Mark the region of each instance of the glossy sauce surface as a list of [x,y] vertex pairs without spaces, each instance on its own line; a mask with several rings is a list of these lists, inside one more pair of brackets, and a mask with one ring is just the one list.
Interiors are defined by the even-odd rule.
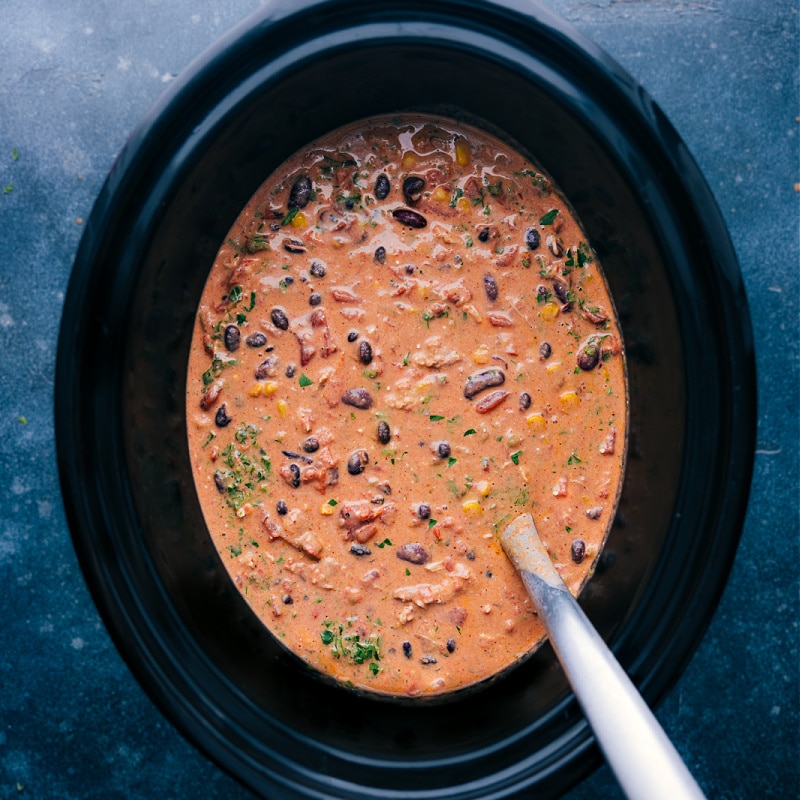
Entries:
[[591,574],[614,514],[625,457],[627,396],[620,332],[599,263],[567,203],[543,172],[495,137],[449,120],[415,117],[371,119],[332,133],[300,151],[268,178],[243,211],[217,255],[201,300],[188,368],[187,399],[188,438],[198,496],[212,537],[237,587],[278,640],[319,671],[359,690],[407,696],[435,695],[469,686],[502,672],[535,649],[545,633],[519,579],[499,546],[499,532],[519,514],[530,510],[557,568],[576,595]]

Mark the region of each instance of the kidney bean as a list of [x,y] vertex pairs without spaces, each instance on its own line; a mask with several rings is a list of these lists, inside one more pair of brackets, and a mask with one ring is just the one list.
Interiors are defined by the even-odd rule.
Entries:
[[239,328],[235,325],[232,324],[225,327],[223,338],[226,349],[230,352],[234,352],[239,348],[241,340],[241,333]]
[[401,545],[396,550],[396,557],[407,562],[418,565],[427,563],[430,559],[430,555],[428,551],[422,544],[414,542]]
[[538,231],[534,228],[528,228],[525,232],[524,238],[526,246],[531,250],[536,250],[540,244],[540,236]]
[[373,399],[367,390],[363,388],[353,388],[345,391],[341,397],[342,402],[347,405],[364,410],[369,409],[373,403]]
[[407,203],[412,205],[418,202],[425,187],[425,179],[418,176],[409,176],[404,180],[402,189],[404,197]]
[[278,307],[272,309],[271,314],[271,320],[276,327],[282,330],[287,330],[289,327],[289,321],[286,312],[282,309]]
[[291,188],[287,205],[289,209],[302,209],[307,205],[313,192],[313,184],[311,180],[307,175],[301,174],[295,180]]
[[391,189],[391,185],[388,177],[385,173],[381,173],[377,178],[375,183],[374,190],[375,195],[378,200],[385,200]]
[[485,414],[492,410],[504,402],[509,395],[509,392],[502,390],[497,390],[480,399],[475,405],[475,411],[478,413]]
[[470,399],[474,398],[477,394],[489,388],[501,385],[505,382],[505,375],[502,370],[496,367],[490,367],[479,371],[468,377],[463,393],[465,398]]
[[403,225],[411,228],[420,229],[427,226],[427,221],[425,217],[418,213],[410,209],[400,208],[392,211],[393,217]]

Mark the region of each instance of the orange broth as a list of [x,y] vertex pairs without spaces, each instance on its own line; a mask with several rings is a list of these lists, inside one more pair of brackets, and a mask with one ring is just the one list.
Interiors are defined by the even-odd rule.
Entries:
[[233,226],[214,263],[200,303],[188,367],[187,400],[188,439],[197,493],[211,536],[233,580],[253,610],[279,641],[319,672],[358,690],[410,697],[439,695],[490,679],[536,650],[545,633],[522,584],[499,545],[499,532],[519,514],[530,510],[557,568],[575,595],[594,569],[614,514],[624,464],[627,418],[626,377],[618,321],[600,265],[569,205],[542,170],[494,136],[450,120],[417,115],[371,119],[336,131],[297,152],[262,184]]

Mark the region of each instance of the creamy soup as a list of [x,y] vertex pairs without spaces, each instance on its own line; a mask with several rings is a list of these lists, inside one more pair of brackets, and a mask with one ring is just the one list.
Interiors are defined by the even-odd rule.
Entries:
[[519,514],[530,511],[560,573],[575,595],[591,575],[614,514],[626,445],[627,393],[619,327],[599,262],[568,204],[542,170],[500,140],[469,126],[433,117],[405,116],[367,120],[329,134],[295,154],[264,182],[235,223],[214,262],[199,307],[188,369],[187,400],[188,441],[199,500],[213,540],[237,588],[274,636],[317,671],[358,690],[411,697],[438,695],[492,678],[535,650],[545,633],[521,582],[500,547],[499,532]]

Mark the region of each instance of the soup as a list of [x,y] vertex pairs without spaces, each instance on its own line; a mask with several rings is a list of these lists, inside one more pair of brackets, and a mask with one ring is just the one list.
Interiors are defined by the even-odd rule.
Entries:
[[357,690],[404,697],[434,696],[483,682],[504,672],[536,649],[545,633],[521,582],[499,544],[499,534],[519,513],[532,512],[542,539],[570,590],[576,595],[591,575],[612,520],[620,487],[627,437],[626,377],[618,322],[599,262],[567,202],[541,168],[492,135],[452,120],[411,115],[370,119],[336,131],[297,152],[263,183],[234,224],[213,265],[199,307],[188,367],[187,396],[188,443],[198,497],[214,543],[239,591],[274,636],[316,671]]

